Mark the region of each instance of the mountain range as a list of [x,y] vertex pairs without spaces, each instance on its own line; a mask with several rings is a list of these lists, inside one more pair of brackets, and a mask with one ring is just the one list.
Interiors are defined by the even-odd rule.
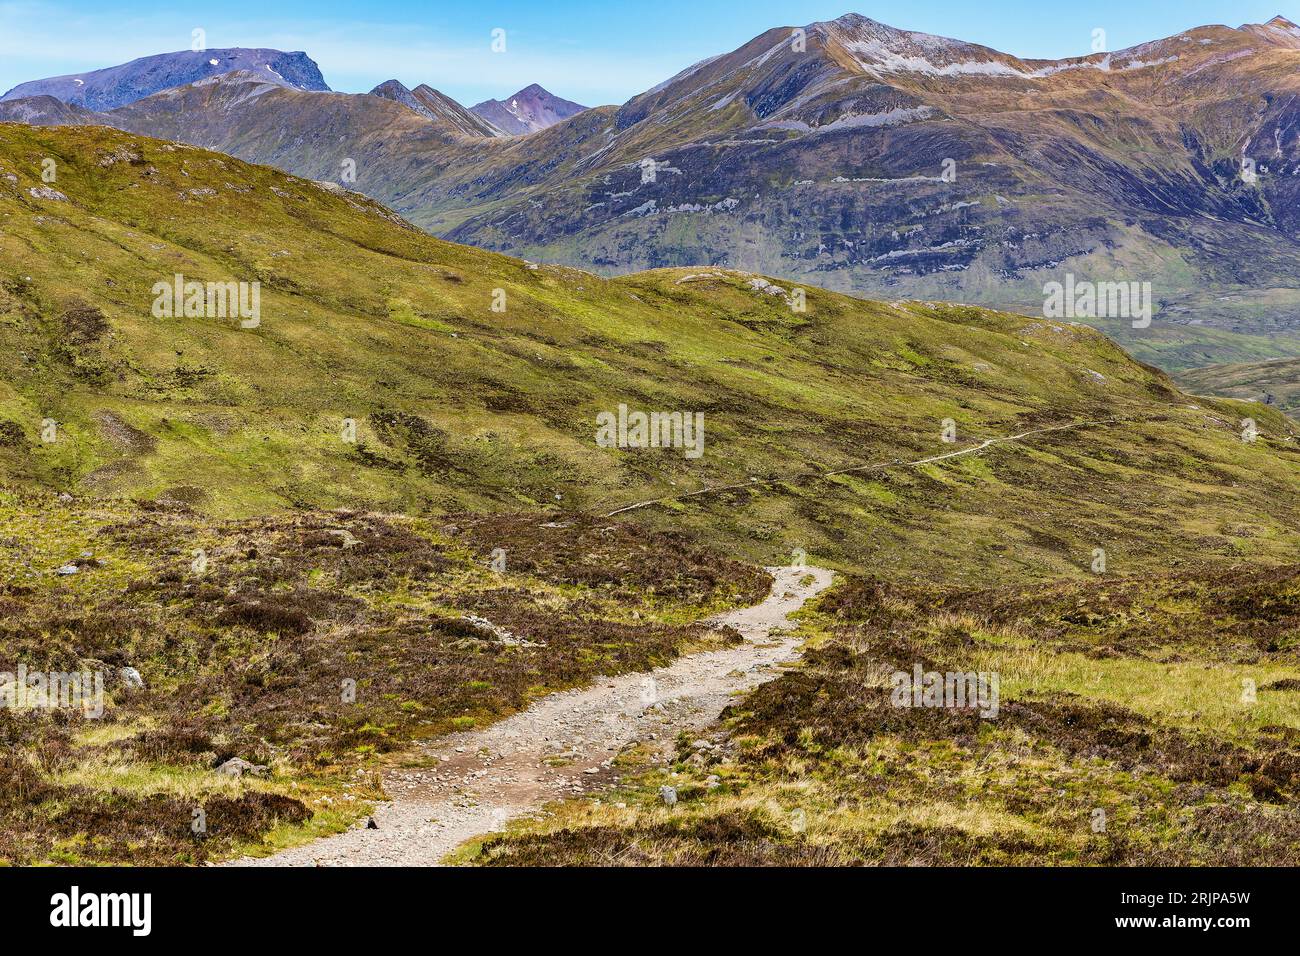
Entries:
[[[0,97],[0,119],[43,125],[74,123],[120,125],[110,112],[175,88],[217,79],[302,91],[331,92],[316,63],[303,52],[285,53],[274,49],[236,49],[185,51],[142,58],[115,67],[22,83]],[[512,136],[540,131],[587,109],[581,105],[555,96],[535,83],[502,100],[487,100],[469,108],[424,83],[411,90],[395,78],[371,89],[370,95],[398,102],[444,128],[466,136]]]
[[1134,328],[1128,316],[1080,317],[1111,333],[1137,356],[1171,370],[1300,355],[1300,185],[1299,28],[1284,18],[1239,27],[1207,26],[1127,49],[1061,60],[1023,59],[979,45],[894,28],[853,13],[832,21],[771,29],[737,50],[700,62],[624,104],[583,110],[536,87],[468,109],[428,87],[385,83],[368,95],[342,95],[244,68],[232,69],[106,109],[51,80],[22,85],[0,102],[0,119],[49,124],[98,123],[217,150],[316,180],[338,181],[374,197],[435,236],[606,274],[669,266],[724,266],[781,275],[797,282],[853,293],[973,302],[1041,314],[1044,284],[1065,278],[1150,283],[1157,316],[1149,328]]

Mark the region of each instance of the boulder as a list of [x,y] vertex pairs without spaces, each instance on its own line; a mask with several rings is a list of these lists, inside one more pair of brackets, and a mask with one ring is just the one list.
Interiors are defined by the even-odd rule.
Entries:
[[246,774],[252,776],[265,776],[269,770],[266,766],[253,764],[241,758],[235,757],[226,761],[216,768],[216,772],[220,775],[236,778],[241,778]]

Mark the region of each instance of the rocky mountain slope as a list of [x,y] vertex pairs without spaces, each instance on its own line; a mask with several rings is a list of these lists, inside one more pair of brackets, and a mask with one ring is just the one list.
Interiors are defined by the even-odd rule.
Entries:
[[262,49],[231,48],[169,53],[146,57],[105,69],[26,82],[7,92],[0,101],[40,96],[51,96],[65,103],[96,111],[113,109],[170,88],[235,71],[248,71],[267,81],[295,89],[329,91],[317,65],[304,53]]
[[[640,522],[693,529],[767,564],[798,548],[855,564],[889,560],[901,567],[953,566],[970,575],[1084,570],[1100,545],[1122,564],[1169,563],[1184,555],[1270,555],[1294,547],[1298,456],[1291,422],[1263,406],[1191,399],[1086,326],[933,303],[873,302],[718,268],[662,270],[613,280],[563,267],[539,266],[430,238],[369,199],[213,153],[100,128],[0,127],[0,476],[18,486],[179,502],[215,515],[248,515],[289,507],[360,507],[409,512],[509,508],[604,513],[647,498],[666,501],[630,514]],[[696,457],[686,447],[640,448],[597,444],[599,418],[620,409],[703,414],[705,438]],[[178,275],[186,282],[259,284],[259,322],[199,302],[190,316],[157,306]],[[893,467],[1028,431],[1031,437],[947,462]],[[404,106],[372,97],[394,111],[394,122],[425,122]],[[42,158],[59,157],[57,183],[41,180]],[[1259,440],[1243,441],[1240,420],[1255,419]]]
[[518,135],[536,132],[554,125],[587,109],[579,104],[555,96],[535,83],[502,100],[488,100],[470,107],[473,112],[509,134]]

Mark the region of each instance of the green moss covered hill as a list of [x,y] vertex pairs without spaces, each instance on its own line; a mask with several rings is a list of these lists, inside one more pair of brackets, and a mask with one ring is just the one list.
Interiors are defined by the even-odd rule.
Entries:
[[[775,561],[799,546],[821,560],[863,567],[928,568],[940,563],[956,576],[1087,569],[1094,548],[1103,546],[1119,569],[1199,557],[1280,557],[1295,544],[1297,456],[1292,423],[1259,405],[1189,398],[1093,330],[978,309],[908,302],[869,302],[809,288],[800,313],[793,287],[747,274],[708,269],[663,270],[612,280],[569,269],[541,266],[432,239],[369,200],[202,150],[102,129],[0,126],[0,479],[21,488],[179,503],[213,516],[235,518],[288,509],[344,507],[413,513],[492,509],[610,510],[630,502],[734,483],[753,487],[634,511],[638,521],[700,531],[755,560]],[[624,402],[633,409],[704,412],[707,444],[699,460],[670,449],[606,450],[595,444],[596,416]],[[261,282],[261,324],[245,330],[235,318],[155,318],[153,286],[178,274],[197,282]],[[821,479],[809,473],[919,459],[1034,428],[1093,422],[931,465],[883,467]],[[1256,420],[1259,439],[1243,442],[1240,421]],[[945,418],[956,423],[956,445],[940,440]],[[342,440],[347,419],[356,424],[356,442]]]

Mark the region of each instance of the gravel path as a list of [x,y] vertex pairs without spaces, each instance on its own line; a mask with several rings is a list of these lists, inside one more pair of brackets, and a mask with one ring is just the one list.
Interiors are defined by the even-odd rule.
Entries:
[[375,808],[376,829],[358,828],[265,858],[245,858],[226,865],[275,866],[339,866],[436,865],[448,853],[469,839],[501,828],[506,821],[536,810],[542,804],[607,785],[613,774],[608,765],[622,748],[635,741],[673,741],[679,732],[700,730],[715,720],[736,692],[748,690],[778,675],[780,664],[796,659],[798,642],[781,633],[789,615],[832,582],[832,573],[822,568],[769,568],[775,579],[773,591],[761,604],[720,615],[712,620],[737,628],[747,639],[741,646],[683,657],[664,669],[598,680],[592,687],[550,695],[520,713],[480,730],[440,737],[420,748],[433,769],[397,770],[386,773],[383,786],[392,799]]

